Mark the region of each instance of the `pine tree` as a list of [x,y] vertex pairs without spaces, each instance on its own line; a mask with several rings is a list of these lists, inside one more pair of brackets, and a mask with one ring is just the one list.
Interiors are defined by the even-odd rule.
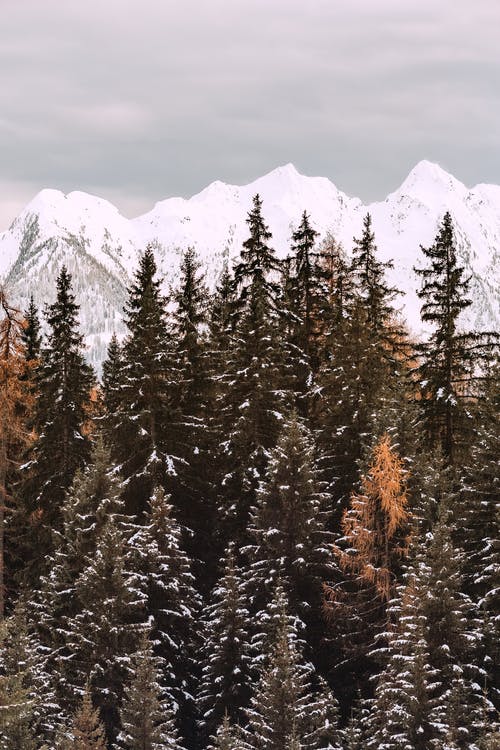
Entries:
[[23,337],[25,352],[26,361],[32,363],[38,361],[40,357],[42,343],[41,328],[38,309],[34,302],[33,294],[31,296],[28,308],[24,314],[25,325],[23,332]]
[[128,302],[125,310],[128,333],[123,345],[123,385],[118,413],[111,420],[116,426],[114,438],[115,455],[127,485],[126,495],[127,506],[130,511],[139,513],[143,511],[155,485],[163,483],[168,475],[175,471],[171,454],[172,438],[169,432],[173,416],[172,396],[169,382],[171,364],[169,353],[170,340],[165,313],[165,301],[160,292],[160,282],[156,277],[157,270],[152,247],[148,246],[141,258],[133,282],[128,291]]
[[422,280],[422,287],[417,293],[423,302],[421,313],[422,320],[433,327],[433,331],[427,343],[419,345],[418,351],[422,359],[418,372],[421,385],[421,402],[427,438],[432,446],[439,445],[448,463],[454,463],[459,445],[463,441],[467,426],[466,402],[474,396],[478,368],[491,351],[495,340],[493,335],[474,333],[461,333],[458,326],[460,313],[472,304],[472,300],[468,298],[469,280],[464,277],[464,268],[458,264],[456,243],[451,213],[446,212],[433,245],[428,248],[420,247],[429,265],[415,270]]
[[321,343],[324,332],[327,303],[325,279],[326,274],[320,262],[320,255],[315,249],[315,243],[318,233],[312,228],[308,214],[304,212],[299,226],[292,236],[292,254],[285,267],[285,314],[288,319],[288,329],[286,345],[288,350],[287,357],[288,366],[292,368],[291,379],[297,398],[297,407],[304,416],[309,415],[311,395],[314,391],[313,381],[319,368]]
[[165,698],[165,692],[161,682],[161,659],[153,655],[153,645],[145,633],[139,644],[138,650],[132,659],[130,684],[125,688],[123,703],[120,711],[121,729],[118,739],[118,745],[125,750],[182,750],[174,720],[173,708],[169,700]]
[[241,718],[241,710],[247,703],[249,696],[248,684],[249,680],[249,641],[248,624],[249,614],[239,571],[236,567],[233,549],[229,549],[224,564],[224,573],[214,589],[203,622],[202,678],[198,698],[201,716],[200,723],[201,733],[206,736],[212,735],[226,713],[232,722]]
[[102,391],[104,410],[104,432],[108,441],[111,443],[116,430],[118,430],[120,425],[120,419],[119,415],[123,397],[124,377],[124,361],[122,348],[115,334],[113,334],[108,347],[107,353],[107,357],[103,363],[102,372]]
[[[331,547],[333,538],[326,530],[327,513],[326,508],[327,497],[321,493],[314,464],[312,436],[293,415],[284,425],[276,448],[271,452],[266,480],[262,482],[257,493],[257,503],[251,513],[249,532],[254,543],[246,549],[250,564],[247,579],[247,586],[252,599],[254,612],[264,609],[279,579],[286,592],[289,603],[290,613],[301,618],[308,626],[308,638],[311,648],[318,646],[323,629],[323,621],[321,613],[323,583],[332,579],[336,566]],[[261,615],[257,615],[257,621],[261,621]]]
[[271,652],[267,668],[263,671],[250,706],[247,711],[248,725],[245,731],[244,738],[248,747],[257,750],[281,750],[285,747],[289,747],[293,734],[296,733],[295,739],[303,737],[307,733],[309,718],[309,681],[312,667],[304,662],[296,647],[296,632],[290,627],[288,618],[284,615]]
[[427,621],[421,610],[421,600],[427,593],[414,570],[409,573],[406,585],[399,587],[398,596],[390,608],[389,616],[397,619],[387,636],[387,645],[380,650],[386,662],[385,668],[379,676],[373,706],[370,714],[368,748],[384,747],[398,749],[426,750],[437,737],[432,715],[436,702],[433,696],[436,670],[431,667],[427,643]]
[[71,287],[71,277],[63,266],[56,282],[57,294],[55,302],[46,309],[46,319],[49,330],[47,345],[42,351],[41,361],[37,371],[37,397],[35,407],[35,424],[38,434],[33,450],[33,456],[29,469],[30,479],[26,482],[24,490],[27,506],[35,511],[41,523],[38,533],[39,554],[45,554],[51,550],[51,529],[61,529],[61,517],[60,510],[66,491],[70,485],[77,469],[81,467],[89,456],[90,442],[85,425],[91,385],[93,381],[92,371],[83,358],[83,340],[78,331],[78,308]]
[[247,220],[250,236],[243,244],[241,259],[234,269],[235,301],[232,316],[233,335],[231,351],[228,358],[224,397],[221,402],[224,418],[223,430],[227,437],[224,444],[226,463],[223,476],[223,513],[227,520],[227,536],[244,538],[249,509],[254,499],[255,490],[265,471],[269,451],[275,443],[279,429],[280,415],[284,405],[284,395],[280,390],[281,376],[277,302],[279,291],[277,283],[272,278],[278,271],[278,264],[268,243],[271,236],[261,214],[262,202],[257,194]]
[[357,277],[359,289],[367,311],[367,320],[372,336],[378,341],[389,341],[388,333],[392,330],[386,326],[395,313],[391,304],[398,291],[387,285],[386,272],[394,267],[392,261],[384,263],[377,258],[377,248],[375,244],[375,236],[372,230],[371,214],[367,213],[363,222],[363,231],[360,239],[354,238],[352,269]]
[[75,587],[79,610],[68,622],[66,637],[66,647],[71,655],[62,678],[68,686],[68,701],[81,691],[87,679],[92,689],[95,704],[100,709],[109,740],[114,738],[118,721],[117,709],[122,699],[124,685],[130,677],[129,659],[136,650],[140,636],[145,628],[146,595],[141,577],[133,568],[131,554],[127,547],[127,538],[111,517],[104,527],[99,537],[95,552],[86,558],[86,566],[78,578]]
[[210,466],[213,451],[210,419],[213,408],[213,391],[210,367],[211,363],[206,335],[208,291],[203,277],[200,273],[200,263],[191,247],[184,253],[181,264],[179,283],[173,294],[174,304],[172,333],[177,374],[176,401],[178,409],[178,420],[176,426],[176,454],[179,458],[176,475],[168,484],[180,523],[192,532],[186,537],[186,548],[192,558],[200,558],[199,571],[202,578],[206,563],[215,567],[217,560],[214,553],[212,540],[217,508],[211,481],[211,473],[206,470]]
[[0,714],[2,730],[0,734],[0,749],[5,750],[34,750],[42,740],[51,741],[59,724],[64,718],[55,698],[52,678],[47,669],[46,657],[32,625],[29,621],[25,599],[23,595],[17,603],[13,613],[8,620],[4,621],[6,625],[0,645]]
[[338,702],[323,679],[319,678],[319,688],[311,695],[308,708],[309,728],[305,733],[300,747],[309,750],[342,750],[343,746],[341,732],[339,728],[339,706]]
[[[47,561],[47,574],[41,577],[40,585],[33,602],[39,633],[55,664],[55,669],[62,669],[65,662],[71,663],[65,647],[69,624],[81,606],[76,593],[77,581],[96,551],[99,537],[108,521],[113,520],[127,538],[132,536],[134,526],[124,514],[120,478],[111,466],[110,452],[104,444],[101,437],[97,436],[92,452],[90,461],[84,469],[77,470],[74,480],[68,491],[61,510],[63,521],[62,531],[54,531],[54,551]],[[66,690],[64,680],[60,679],[60,695],[63,700]]]
[[194,703],[193,694],[196,669],[196,650],[199,644],[198,626],[197,622],[201,606],[200,598],[195,588],[190,560],[182,548],[181,529],[172,514],[172,508],[162,488],[156,488],[152,495],[144,522],[130,542],[130,548],[134,561],[134,568],[140,572],[142,585],[147,597],[145,614],[152,626],[151,638],[156,652],[162,660],[163,686],[172,706],[177,706],[180,727],[186,736],[191,731],[194,723]]
[[208,750],[245,750],[245,746],[242,741],[238,727],[231,724],[229,718],[226,714],[221,725],[217,729],[216,735],[212,737]]
[[57,750],[107,750],[104,728],[99,715],[99,711],[93,707],[89,685],[87,685],[83,697],[82,702],[74,717],[69,738],[65,738],[57,748]]

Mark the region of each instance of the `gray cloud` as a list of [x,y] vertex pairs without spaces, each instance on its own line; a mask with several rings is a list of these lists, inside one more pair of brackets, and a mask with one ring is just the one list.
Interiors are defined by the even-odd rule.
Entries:
[[195,193],[213,179],[246,182],[281,163],[293,161],[302,172],[329,176],[341,189],[366,199],[379,198],[397,186],[420,158],[437,160],[468,184],[483,181],[500,182],[498,67],[500,62],[497,39],[500,11],[497,0],[358,0],[154,0],[43,0],[2,0],[0,16],[0,227],[43,186],[89,190],[111,199],[129,216],[143,211],[156,200],[171,195]]

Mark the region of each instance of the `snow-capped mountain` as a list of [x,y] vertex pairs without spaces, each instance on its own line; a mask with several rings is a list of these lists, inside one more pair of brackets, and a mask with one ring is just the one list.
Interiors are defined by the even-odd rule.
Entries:
[[330,232],[350,251],[353,236],[359,236],[366,211],[371,212],[380,258],[395,261],[390,281],[405,293],[400,305],[413,331],[421,331],[418,300],[415,293],[418,283],[412,267],[422,263],[420,245],[431,245],[444,212],[449,209],[454,219],[460,257],[471,280],[471,295],[474,301],[463,323],[485,329],[498,329],[500,320],[500,186],[482,185],[469,189],[437,165],[423,160],[414,168],[399,189],[380,202],[367,205],[342,193],[328,178],[303,176],[289,163],[247,185],[236,186],[215,182],[190,199],[172,198],[158,202],[150,212],[129,221],[109,202],[79,191],[66,195],[56,190],[42,190],[0,237],[0,278],[9,285],[11,297],[25,307],[31,293],[40,307],[53,299],[55,277],[63,262],[72,274],[81,311],[81,322],[88,341],[90,361],[100,363],[112,332],[123,332],[122,313],[126,287],[136,266],[138,255],[148,242],[154,242],[166,290],[175,282],[183,249],[194,245],[206,267],[208,283],[213,286],[225,257],[234,258],[247,235],[246,218],[253,196],[258,192],[263,200],[263,214],[273,234],[272,242],[279,256],[287,254],[291,234],[305,209],[321,237]]

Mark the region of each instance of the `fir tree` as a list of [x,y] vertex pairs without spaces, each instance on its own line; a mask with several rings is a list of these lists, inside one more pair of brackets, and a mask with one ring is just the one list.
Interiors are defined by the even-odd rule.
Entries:
[[99,711],[93,707],[91,697],[90,688],[87,684],[83,697],[81,705],[75,714],[69,735],[57,746],[57,750],[107,750],[104,728],[99,715]]
[[62,528],[60,510],[65,492],[70,485],[77,469],[81,467],[89,456],[90,444],[88,433],[84,428],[93,377],[91,369],[85,362],[83,356],[83,340],[78,331],[78,308],[71,287],[71,277],[64,266],[57,280],[57,292],[56,301],[46,309],[46,319],[49,330],[47,345],[42,351],[41,362],[37,372],[37,397],[35,407],[35,424],[38,434],[33,450],[33,457],[30,467],[30,478],[24,487],[24,494],[29,508],[35,510],[41,522],[39,533],[39,553],[46,553],[51,550],[50,530]]
[[139,638],[145,627],[145,615],[146,597],[142,580],[131,564],[131,555],[126,546],[126,537],[111,517],[104,527],[98,540],[95,552],[86,558],[86,566],[78,578],[75,586],[79,610],[69,621],[66,636],[66,647],[71,655],[67,663],[64,679],[68,685],[68,700],[80,692],[87,678],[92,689],[95,704],[100,708],[109,740],[113,739],[118,722],[117,707],[121,702],[124,685],[130,677],[129,657],[136,651]]
[[433,327],[433,331],[427,343],[420,345],[417,350],[423,359],[418,371],[421,384],[421,402],[425,427],[429,443],[440,446],[448,463],[454,463],[457,448],[467,428],[467,414],[463,404],[474,395],[478,367],[491,350],[493,343],[493,335],[473,333],[460,333],[458,326],[460,313],[472,304],[472,300],[468,296],[470,280],[464,277],[464,268],[458,264],[456,243],[451,215],[446,212],[433,245],[421,249],[429,265],[415,270],[422,280],[422,287],[417,293],[423,301],[421,312],[422,320]]
[[257,492],[257,504],[252,510],[249,531],[254,544],[246,549],[250,562],[248,577],[248,589],[252,599],[254,611],[264,609],[278,581],[282,584],[288,597],[290,613],[301,618],[308,625],[308,638],[312,648],[318,646],[323,628],[321,610],[323,582],[331,580],[336,567],[331,547],[333,539],[326,529],[328,514],[326,510],[326,497],[321,493],[314,464],[312,437],[295,416],[284,424],[282,434],[270,457],[267,477]]
[[115,438],[116,458],[127,484],[126,497],[129,509],[134,512],[142,512],[154,486],[165,481],[166,476],[175,471],[171,454],[168,449],[172,446],[172,435],[168,433],[173,413],[169,376],[171,365],[169,353],[170,340],[164,309],[164,300],[160,292],[160,282],[156,277],[156,266],[153,250],[150,245],[141,257],[133,282],[129,289],[129,296],[125,312],[128,333],[123,346],[123,385],[120,403],[116,417],[112,417],[112,423],[116,425]]
[[321,265],[319,253],[313,248],[318,234],[311,226],[309,216],[304,212],[299,226],[292,236],[292,254],[286,266],[285,283],[285,292],[286,298],[285,311],[288,318],[287,355],[288,366],[293,368],[292,381],[297,397],[297,407],[304,416],[310,413],[310,395],[314,391],[313,380],[319,368],[321,343],[324,332],[327,304],[325,279],[326,274]]
[[171,703],[165,696],[164,688],[161,683],[161,659],[154,656],[152,644],[146,633],[142,638],[137,652],[133,657],[131,665],[131,682],[125,689],[122,707],[120,711],[121,729],[118,739],[118,745],[125,750],[182,750],[176,727]]
[[240,261],[234,269],[235,300],[232,317],[233,335],[231,351],[228,359],[225,383],[225,395],[221,404],[224,414],[223,429],[227,436],[224,444],[226,459],[223,481],[223,512],[228,521],[229,536],[244,538],[248,514],[259,479],[263,478],[270,449],[275,443],[279,429],[280,411],[283,407],[284,395],[280,390],[281,377],[280,354],[277,337],[278,317],[277,304],[278,286],[272,277],[279,270],[273,251],[268,244],[271,236],[261,214],[262,202],[257,194],[247,220],[250,236],[243,244]]
[[198,700],[201,714],[200,725],[202,735],[210,736],[226,714],[232,722],[241,718],[241,710],[247,703],[249,696],[248,686],[250,657],[249,653],[248,610],[239,572],[235,565],[234,552],[230,548],[224,563],[224,574],[214,589],[203,622],[202,676]]
[[218,728],[215,736],[211,738],[211,742],[207,750],[244,750],[245,746],[241,738],[239,729],[230,723],[229,717],[226,714],[221,725]]
[[288,619],[284,615],[269,657],[269,665],[263,672],[247,713],[248,719],[248,726],[245,731],[244,739],[249,748],[272,750],[281,750],[289,745],[292,736],[296,731],[296,738],[300,738],[308,732],[309,680],[312,668],[303,661],[296,647],[296,633],[289,625]]
[[147,596],[146,614],[152,625],[151,639],[162,662],[163,686],[171,705],[177,707],[180,727],[185,735],[189,735],[194,723],[194,708],[193,693],[196,668],[195,651],[198,645],[198,617],[201,607],[200,598],[195,588],[190,560],[182,548],[180,527],[172,515],[172,508],[162,488],[155,488],[143,523],[130,542],[130,549],[134,562],[134,568],[140,572],[142,586]]
[[119,415],[123,397],[124,377],[124,361],[122,348],[115,334],[113,334],[108,347],[107,353],[107,357],[103,363],[102,372],[102,387],[103,403],[105,412],[104,417],[104,428],[107,439],[111,443],[115,430],[119,429],[120,421]]
[[176,475],[168,485],[181,524],[192,532],[186,538],[187,550],[192,558],[201,558],[200,573],[207,563],[213,566],[218,562],[213,553],[212,530],[216,520],[216,503],[207,471],[212,459],[211,428],[210,420],[213,400],[209,350],[206,335],[208,293],[195,252],[191,247],[184,253],[181,264],[179,284],[172,296],[174,302],[172,335],[174,344],[177,377],[176,396],[178,419],[176,426],[176,454],[179,458]]
[[31,296],[28,308],[24,314],[25,326],[24,324],[23,336],[26,360],[30,363],[34,363],[38,361],[40,357],[42,341],[41,332],[41,327],[38,309],[34,302],[33,294]]
[[26,602],[23,595],[17,603],[13,613],[7,621],[0,647],[0,714],[2,729],[0,736],[0,748],[7,750],[34,750],[42,740],[51,741],[63,717],[55,698],[53,680],[47,669],[47,660],[44,651],[28,618]]

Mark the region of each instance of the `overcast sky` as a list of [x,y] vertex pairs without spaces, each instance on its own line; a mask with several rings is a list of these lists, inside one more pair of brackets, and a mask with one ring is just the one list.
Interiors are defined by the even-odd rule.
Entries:
[[129,217],[148,210],[155,201],[173,195],[191,196],[215,179],[242,184],[290,160],[304,173],[327,176],[348,193],[366,199],[380,199],[398,186],[415,163],[424,157],[436,161],[466,183],[500,182],[500,0],[69,0],[0,0],[0,228],[5,228],[17,212],[43,187],[86,190],[110,199]]

